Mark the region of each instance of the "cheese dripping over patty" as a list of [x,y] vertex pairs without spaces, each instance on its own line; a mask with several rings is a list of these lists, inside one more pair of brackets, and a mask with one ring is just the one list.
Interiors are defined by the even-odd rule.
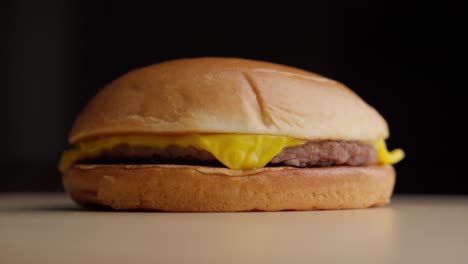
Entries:
[[[192,134],[190,135],[150,136],[116,136],[100,139],[93,141],[81,143],[75,148],[64,152],[59,163],[59,170],[64,171],[73,165],[77,161],[85,159],[91,159],[97,157],[105,151],[111,149],[116,146],[124,144],[131,146],[151,147],[164,149],[170,146],[187,147],[192,147],[210,152],[216,159],[231,169],[244,170],[264,167],[269,162],[285,148],[301,145],[308,141],[285,136],[261,135],[221,134]],[[378,162],[381,164],[393,164],[398,162],[404,158],[404,153],[400,148],[389,152],[383,139],[373,143],[378,155]]]

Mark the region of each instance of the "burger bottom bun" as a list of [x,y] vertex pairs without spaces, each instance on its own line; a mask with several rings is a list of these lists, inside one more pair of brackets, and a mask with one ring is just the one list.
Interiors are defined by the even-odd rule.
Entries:
[[244,171],[232,170],[224,168],[178,165],[75,165],[64,173],[63,182],[66,190],[77,203],[84,205],[93,204],[107,206],[117,209],[134,210],[204,212],[261,211],[339,209],[364,208],[383,205],[389,202],[395,182],[395,171],[391,165],[359,167],[342,166],[315,168],[272,167]]

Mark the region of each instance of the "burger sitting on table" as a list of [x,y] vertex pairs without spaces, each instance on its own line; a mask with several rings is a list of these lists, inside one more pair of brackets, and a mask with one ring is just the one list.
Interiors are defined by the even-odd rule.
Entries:
[[229,211],[267,211],[364,208],[383,205],[390,201],[395,181],[395,171],[391,165],[401,160],[405,154],[400,149],[388,151],[385,142],[389,135],[387,123],[380,114],[344,85],[310,72],[273,63],[233,58],[193,58],[168,61],[132,71],[113,81],[98,93],[79,114],[70,133],[69,142],[75,146],[64,152],[59,165],[65,189],[76,202],[85,205],[100,205],[123,210],[224,212]]

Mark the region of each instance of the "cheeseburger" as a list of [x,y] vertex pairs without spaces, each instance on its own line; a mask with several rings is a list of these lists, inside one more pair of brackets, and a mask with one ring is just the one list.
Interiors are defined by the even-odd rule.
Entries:
[[404,154],[402,150],[388,151],[385,142],[389,135],[387,123],[380,114],[344,85],[311,72],[272,63],[234,58],[196,58],[168,61],[132,71],[110,83],[93,98],[77,117],[68,140],[74,147],[64,152],[59,165],[66,191],[80,204],[97,204],[119,209],[171,211],[266,211],[363,208],[384,205],[390,201],[395,181],[395,171],[391,165],[401,160]]

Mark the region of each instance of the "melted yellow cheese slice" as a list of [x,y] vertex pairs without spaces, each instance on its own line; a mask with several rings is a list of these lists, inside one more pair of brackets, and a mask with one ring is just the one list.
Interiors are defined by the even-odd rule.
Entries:
[[121,144],[126,144],[130,146],[139,146],[152,147],[164,149],[171,145],[182,147],[188,147],[192,146],[199,149],[208,151],[222,163],[232,169],[247,169],[262,168],[275,156],[281,152],[283,148],[295,146],[306,143],[306,141],[283,136],[257,135],[218,134],[208,134],[204,135],[163,136],[116,136],[78,145],[78,148],[66,151],[63,154],[59,166],[60,171],[64,171],[80,159],[97,157],[100,153]]
[[400,149],[395,149],[389,152],[386,145],[385,140],[382,139],[375,142],[374,141],[374,146],[377,152],[378,160],[379,164],[393,164],[397,163],[402,160],[405,156],[404,150]]
[[[109,150],[118,145],[125,144],[132,146],[138,146],[159,148],[164,149],[171,145],[182,147],[195,147],[195,148],[208,151],[222,163],[231,169],[239,169],[244,170],[264,167],[270,161],[285,148],[300,145],[308,141],[284,136],[258,135],[222,134],[210,134],[198,135],[171,136],[116,136],[80,144],[74,149],[66,151],[62,155],[59,166],[60,171],[64,171],[70,167],[79,160],[92,158],[98,156],[105,150]],[[378,156],[378,160],[380,164],[393,164],[403,159],[404,153],[401,149],[397,149],[390,152],[388,151],[384,140],[379,140],[374,143]]]

